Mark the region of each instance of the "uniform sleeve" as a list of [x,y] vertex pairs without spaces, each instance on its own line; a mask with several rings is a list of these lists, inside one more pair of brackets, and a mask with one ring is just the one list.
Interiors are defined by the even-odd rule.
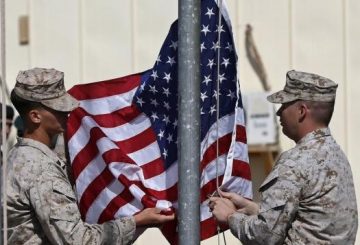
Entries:
[[45,234],[52,244],[129,244],[133,241],[136,227],[135,222],[133,217],[125,218],[107,222],[101,224],[87,224],[81,220],[80,213],[76,201],[75,195],[68,180],[59,176],[50,176],[45,174],[40,177],[35,185],[31,188],[29,193],[31,205],[32,205],[39,221]]
[[287,162],[287,165],[276,168],[271,172],[260,187],[261,197],[260,207],[258,215],[249,216],[241,213],[236,213],[230,216],[228,221],[232,233],[237,237],[245,244],[283,244],[288,230],[295,216],[298,209],[302,183],[301,179],[301,175],[294,165],[295,163]]

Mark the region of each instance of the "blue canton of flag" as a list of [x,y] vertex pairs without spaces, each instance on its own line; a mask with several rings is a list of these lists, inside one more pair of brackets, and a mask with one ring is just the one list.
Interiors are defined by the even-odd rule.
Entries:
[[[219,118],[234,112],[235,105],[238,100],[236,71],[237,59],[235,51],[231,32],[224,18],[222,16],[222,24],[218,26],[218,7],[214,0],[202,1],[201,28],[201,74],[201,94],[199,95],[201,99],[201,140],[203,140],[210,128],[217,121],[217,98],[220,98]],[[156,133],[158,142],[166,168],[177,161],[177,116],[178,112],[177,107],[177,87],[178,89],[177,73],[178,67],[177,63],[178,57],[178,23],[176,20],[173,24],[157,58],[154,68],[143,75],[141,86],[134,97],[134,101],[138,106],[151,120],[152,126]],[[219,80],[220,88],[220,92],[217,96],[217,80]],[[220,61],[218,65],[217,52],[220,51]],[[219,75],[216,67],[220,66]],[[221,36],[219,43],[218,36],[219,32]],[[241,106],[241,97],[239,101]]]

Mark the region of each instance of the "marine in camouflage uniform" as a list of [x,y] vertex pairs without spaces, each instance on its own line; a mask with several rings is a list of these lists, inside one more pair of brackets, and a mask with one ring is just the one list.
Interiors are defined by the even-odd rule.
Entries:
[[[281,154],[270,173],[260,187],[261,200],[258,205],[235,194],[223,193],[229,200],[233,200],[234,206],[219,198],[214,198],[210,206],[216,218],[228,223],[233,234],[246,244],[355,244],[358,218],[356,199],[351,169],[346,156],[332,136],[327,125],[331,118],[336,92],[337,84],[330,80],[315,74],[295,71],[288,71],[285,89],[269,96],[268,100],[273,103],[281,103],[282,105],[277,114],[283,127],[283,133],[296,142],[295,147]],[[311,109],[320,114],[327,115],[327,123],[321,127],[305,118]],[[228,212],[219,213],[222,207],[231,207]],[[324,105],[331,110],[324,113]]]
[[[173,219],[175,217],[162,215],[158,209],[146,209],[133,217],[124,218],[99,224],[88,224],[82,221],[73,188],[70,182],[68,165],[55,152],[50,149],[52,138],[62,131],[56,126],[66,121],[67,113],[78,106],[78,102],[65,91],[63,77],[63,73],[54,69],[35,68],[27,71],[23,71],[19,73],[15,87],[10,97],[24,120],[25,126],[24,138],[19,138],[17,143],[9,154],[8,161],[7,197],[8,231],[8,244],[130,244],[135,238],[135,231],[137,226],[160,224]],[[25,111],[21,103],[31,103],[40,103],[40,109],[36,107]],[[37,116],[29,110],[37,111]],[[39,132],[40,128],[47,133]],[[31,112],[33,117],[30,119]]]

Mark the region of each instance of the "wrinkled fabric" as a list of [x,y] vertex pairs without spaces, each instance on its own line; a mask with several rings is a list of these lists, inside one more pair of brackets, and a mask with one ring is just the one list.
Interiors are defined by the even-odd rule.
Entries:
[[343,245],[354,244],[358,225],[358,214],[352,174],[349,163],[345,155],[331,135],[328,127],[310,133],[300,140],[295,147],[283,153],[274,166],[272,171],[264,181],[259,190],[261,194],[259,215],[248,216],[241,213],[235,213],[229,217],[229,225],[233,234],[245,244],[336,244]]
[[24,138],[19,138],[17,143],[9,154],[8,161],[7,195],[8,233],[8,244],[15,244],[127,244],[131,243],[134,238],[135,228],[135,222],[133,217],[120,219],[102,224],[90,224],[84,223],[81,219],[79,210],[77,205],[74,191],[70,183],[66,164],[52,151],[45,145],[37,141]]

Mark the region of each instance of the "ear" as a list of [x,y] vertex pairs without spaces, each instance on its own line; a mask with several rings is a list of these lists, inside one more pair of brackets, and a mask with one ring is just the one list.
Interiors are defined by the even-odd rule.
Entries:
[[28,114],[29,118],[30,121],[35,124],[40,124],[41,122],[42,116],[40,110],[36,109],[31,109],[33,110],[30,110]]
[[307,116],[308,118],[309,113],[309,109],[307,105],[304,103],[299,103],[298,108],[298,122],[302,122],[304,121]]

